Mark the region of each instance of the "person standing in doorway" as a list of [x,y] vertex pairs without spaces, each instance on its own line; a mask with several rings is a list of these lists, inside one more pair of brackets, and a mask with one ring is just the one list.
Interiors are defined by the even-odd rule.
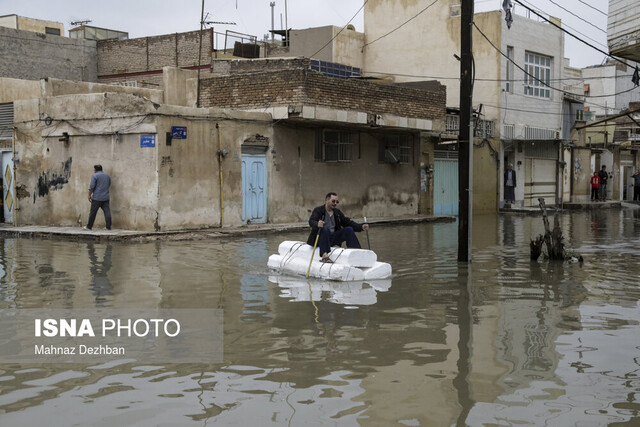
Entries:
[[600,185],[599,189],[600,195],[600,200],[605,202],[606,198],[607,186],[608,177],[608,173],[604,164],[598,174],[598,175],[600,179]]
[[91,178],[89,189],[88,198],[91,204],[90,212],[88,222],[85,228],[91,230],[93,226],[99,208],[102,208],[105,218],[106,228],[110,230],[112,221],[109,203],[110,197],[109,189],[110,189],[111,180],[109,175],[103,172],[102,166],[98,164],[94,166],[94,173]]
[[634,179],[634,193],[633,200],[636,201],[640,201],[640,170],[636,170],[636,171],[632,176]]
[[598,201],[599,197],[598,192],[599,191],[600,179],[598,175],[598,171],[595,171],[590,181],[591,185],[591,201]]
[[329,256],[332,245],[341,245],[345,240],[348,248],[361,248],[360,244],[354,232],[368,230],[369,224],[359,224],[344,215],[337,207],[339,199],[336,193],[331,192],[326,195],[324,205],[314,208],[309,220],[311,231],[307,241],[310,246],[314,246],[316,237],[320,233],[318,241],[322,262],[328,263],[332,262]]
[[505,202],[510,203],[515,203],[516,174],[513,170],[513,165],[509,164],[504,174],[504,196]]

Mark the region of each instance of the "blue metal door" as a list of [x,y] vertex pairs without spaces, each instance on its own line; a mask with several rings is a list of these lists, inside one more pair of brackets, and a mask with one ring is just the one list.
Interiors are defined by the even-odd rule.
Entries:
[[266,223],[267,217],[266,157],[266,154],[248,154],[242,153],[242,219],[243,223]]
[[434,215],[458,215],[458,160],[434,160]]

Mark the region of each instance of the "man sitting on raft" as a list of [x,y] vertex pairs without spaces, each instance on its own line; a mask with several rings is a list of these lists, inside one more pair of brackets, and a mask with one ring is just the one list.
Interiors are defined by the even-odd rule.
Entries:
[[346,240],[347,248],[362,248],[355,234],[357,232],[368,230],[369,224],[359,224],[344,215],[337,207],[339,203],[339,199],[336,193],[331,192],[326,195],[324,205],[314,208],[309,220],[309,224],[311,227],[311,232],[306,243],[312,246],[316,243],[316,237],[318,237],[317,244],[319,245],[322,262],[332,262],[329,258],[330,246],[339,245]]

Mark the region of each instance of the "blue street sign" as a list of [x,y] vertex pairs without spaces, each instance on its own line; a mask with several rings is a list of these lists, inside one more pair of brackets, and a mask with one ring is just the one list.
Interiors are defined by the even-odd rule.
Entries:
[[155,147],[155,135],[141,135],[140,138],[140,147]]
[[175,139],[186,139],[187,137],[187,127],[177,126],[172,126],[171,133],[172,138]]

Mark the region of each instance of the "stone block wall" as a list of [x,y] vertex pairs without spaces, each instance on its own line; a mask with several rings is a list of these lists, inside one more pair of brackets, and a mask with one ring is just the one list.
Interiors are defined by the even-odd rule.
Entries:
[[[111,39],[98,41],[97,47],[98,57],[98,81],[107,83],[131,81],[137,81],[144,85],[154,86],[162,83],[162,68],[166,66],[174,66],[184,68],[197,68],[199,59],[198,50],[200,39],[200,31],[194,31],[183,33],[179,33],[124,40]],[[210,29],[203,31],[201,65],[210,66],[213,41],[213,31]]]
[[0,77],[30,80],[37,80],[48,77],[79,81],[97,82],[97,62],[96,41],[79,40],[53,35],[48,35],[8,28],[0,27]]

